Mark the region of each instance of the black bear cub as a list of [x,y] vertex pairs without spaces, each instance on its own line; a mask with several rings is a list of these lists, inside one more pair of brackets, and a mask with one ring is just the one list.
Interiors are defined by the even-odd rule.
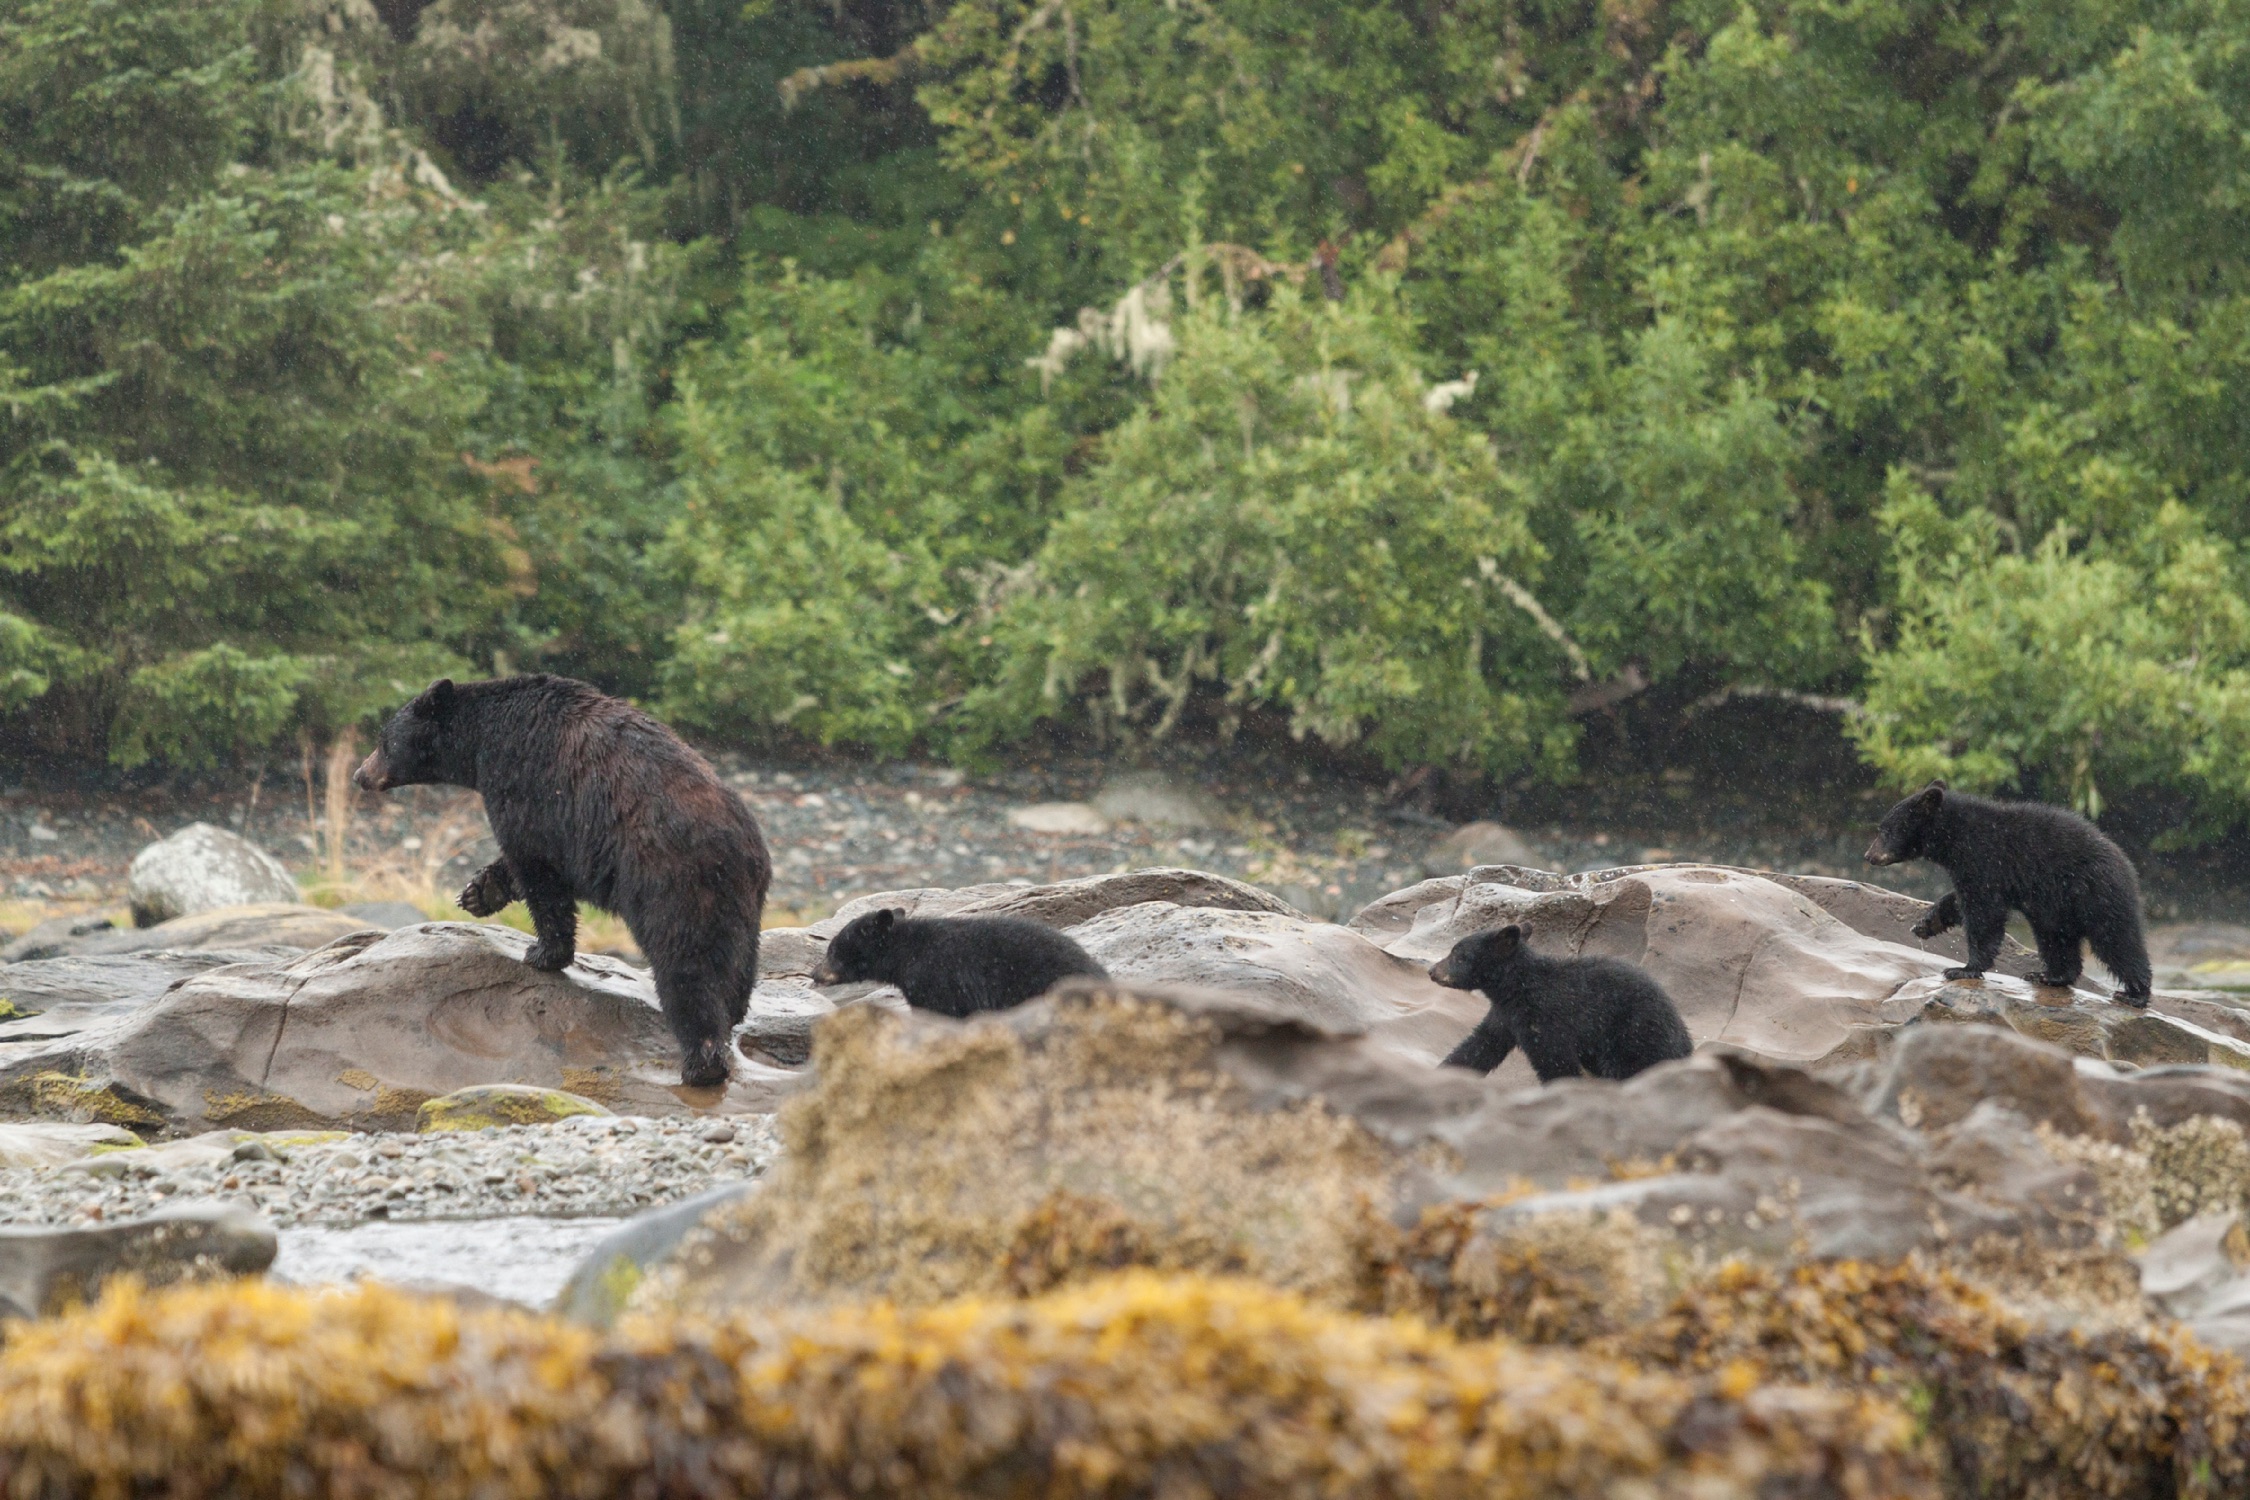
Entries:
[[1882,820],[1864,858],[1877,867],[1917,858],[1927,858],[1945,870],[1955,886],[1914,928],[1915,935],[1929,938],[1960,924],[1965,931],[1969,963],[1946,971],[1948,978],[1977,977],[1992,967],[1998,957],[2010,908],[2022,912],[2033,932],[2044,970],[2033,981],[2068,987],[2081,976],[2083,942],[2120,982],[2117,999],[2144,1007],[2150,999],[2152,974],[2145,943],[2141,897],[2135,870],[2123,851],[2091,823],[2066,809],[2037,803],[2002,803],[1950,790],[1941,782],[1934,783],[1896,805]]
[[1482,991],[1492,1003],[1488,1015],[1443,1062],[1489,1074],[1520,1045],[1541,1081],[1583,1075],[1622,1080],[1656,1064],[1690,1056],[1693,1042],[1673,1002],[1654,980],[1633,965],[1611,958],[1548,958],[1529,951],[1521,927],[1511,925],[1463,937],[1429,972],[1431,980],[1448,988]]
[[1077,974],[1106,979],[1106,971],[1067,935],[1036,921],[1011,917],[910,918],[899,909],[882,909],[856,918],[836,933],[813,977],[823,985],[873,980],[898,986],[912,1006],[959,1019],[976,1012],[1006,1009],[1040,995],[1060,979]]
[[540,674],[462,684],[442,679],[394,714],[353,780],[368,791],[433,782],[479,791],[502,857],[473,877],[457,899],[471,915],[488,916],[520,898],[528,904],[537,938],[525,959],[534,968],[559,972],[574,958],[578,900],[621,915],[650,963],[663,1012],[683,1049],[682,1082],[700,1087],[721,1084],[729,1074],[728,1036],[745,1015],[757,972],[760,924],[771,871],[766,845],[752,815],[698,754],[656,720],[582,682]]

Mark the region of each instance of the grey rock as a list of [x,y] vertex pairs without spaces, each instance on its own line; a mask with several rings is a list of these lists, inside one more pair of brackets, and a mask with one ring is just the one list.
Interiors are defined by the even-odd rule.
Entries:
[[1200,829],[1224,825],[1226,815],[1214,799],[1200,788],[1154,771],[1120,775],[1110,780],[1093,799],[1093,807],[1102,817],[1119,822],[1134,822],[1170,829]]
[[273,1228],[258,1216],[231,1205],[194,1204],[160,1210],[142,1219],[90,1228],[0,1227],[0,1314],[22,1318],[51,1314],[97,1296],[104,1281],[128,1273],[151,1285],[262,1272],[274,1260],[278,1243]]
[[300,898],[294,878],[277,859],[239,836],[200,821],[138,852],[128,871],[128,898],[137,927],[150,927],[174,918],[217,909],[266,903],[296,903]]
[[0,1050],[0,1101],[20,1096],[41,1073],[83,1079],[156,1114],[172,1129],[410,1128],[421,1101],[477,1084],[516,1083],[586,1094],[606,1106],[648,1114],[763,1111],[799,1080],[746,1060],[724,1095],[682,1097],[676,1047],[645,972],[597,955],[583,955],[563,974],[540,973],[522,963],[530,938],[507,927],[424,923],[388,934],[360,931],[286,963],[228,966],[190,977],[156,1005],[62,1039]]
[[376,901],[346,904],[338,909],[340,915],[354,919],[371,927],[390,930],[417,925],[430,919],[420,909],[405,901]]
[[582,1324],[605,1328],[614,1322],[648,1271],[662,1262],[711,1211],[737,1201],[757,1187],[753,1181],[726,1184],[678,1203],[641,1214],[595,1245],[556,1296],[552,1312]]
[[293,958],[300,949],[269,947],[251,949],[163,950],[133,954],[76,956],[25,960],[0,970],[0,995],[15,1013],[0,1021],[0,1044],[60,1038],[145,1006],[188,977],[231,964]]
[[0,963],[14,963],[57,956],[75,950],[75,945],[94,935],[112,932],[116,926],[110,917],[98,914],[78,913],[45,919],[0,947]]

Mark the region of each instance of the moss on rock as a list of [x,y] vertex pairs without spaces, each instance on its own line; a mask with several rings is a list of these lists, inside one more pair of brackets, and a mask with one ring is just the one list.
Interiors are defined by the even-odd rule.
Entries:
[[1680,1377],[1573,1352],[1532,1352],[1501,1341],[1464,1344],[1410,1320],[1354,1317],[1246,1282],[1132,1273],[1026,1302],[969,1299],[912,1311],[881,1303],[706,1324],[645,1320],[608,1339],[528,1313],[472,1312],[371,1287],[318,1295],[254,1284],[153,1293],[121,1286],[92,1308],[24,1327],[0,1353],[0,1483],[9,1493],[346,1494],[477,1497],[693,1494],[988,1496],[1348,1496],[1731,1500],[1791,1496],[1934,1498],[1933,1473],[1902,1410],[1853,1393],[1761,1384],[1734,1370]]
[[548,1124],[579,1115],[611,1115],[611,1111],[595,1101],[558,1089],[503,1084],[468,1087],[422,1102],[417,1113],[418,1131],[468,1131],[507,1126]]

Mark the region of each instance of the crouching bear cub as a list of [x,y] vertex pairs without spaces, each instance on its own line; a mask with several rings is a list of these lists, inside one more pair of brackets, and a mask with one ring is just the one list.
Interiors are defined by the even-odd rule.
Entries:
[[1428,972],[1432,981],[1449,988],[1482,991],[1492,1003],[1488,1015],[1443,1062],[1489,1074],[1520,1045],[1541,1081],[1580,1075],[1623,1080],[1661,1062],[1690,1056],[1693,1042],[1672,1000],[1650,976],[1630,964],[1611,958],[1548,958],[1529,951],[1521,927],[1511,925],[1466,936]]
[[816,984],[827,985],[872,980],[899,986],[911,1006],[955,1018],[1010,1008],[1044,993],[1063,978],[1078,975],[1107,979],[1106,970],[1068,935],[1033,920],[1011,917],[909,918],[903,909],[881,909],[855,918],[835,935],[813,975]]
[[1913,929],[1917,937],[1934,937],[1958,923],[1964,928],[1969,962],[1946,971],[1946,978],[1978,977],[1997,962],[2010,908],[2021,911],[2034,934],[2043,969],[2033,982],[2068,987],[2082,975],[2084,943],[2119,981],[2118,1000],[2144,1007],[2151,997],[2152,971],[2145,944],[2141,897],[2135,872],[2127,856],[2093,824],[2066,809],[2042,804],[1997,802],[1947,789],[1943,781],[1935,781],[1886,813],[1864,857],[1877,867],[1925,857],[1945,870],[1955,886]]
[[353,780],[367,790],[437,782],[479,791],[502,857],[473,877],[458,899],[464,910],[485,917],[522,898],[538,935],[525,960],[533,968],[559,972],[574,958],[578,900],[621,915],[650,964],[663,1012],[683,1050],[682,1082],[696,1086],[721,1085],[729,1074],[728,1037],[744,1017],[757,972],[760,924],[771,872],[765,842],[751,814],[699,756],[661,723],[582,682],[541,674],[463,684],[442,679],[395,713]]

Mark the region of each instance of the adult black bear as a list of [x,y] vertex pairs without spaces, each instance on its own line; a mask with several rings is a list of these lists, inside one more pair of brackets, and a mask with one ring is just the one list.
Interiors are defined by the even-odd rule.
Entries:
[[1489,1073],[1520,1045],[1541,1081],[1580,1075],[1622,1080],[1658,1063],[1690,1056],[1693,1043],[1673,1002],[1654,980],[1635,966],[1610,958],[1551,958],[1534,954],[1524,945],[1522,928],[1511,925],[1463,937],[1428,973],[1443,987],[1482,991],[1492,1003],[1487,1016],[1443,1063]]
[[538,936],[525,959],[534,968],[558,972],[573,961],[578,900],[621,915],[651,965],[662,1009],[683,1050],[682,1079],[692,1086],[720,1085],[729,1074],[728,1035],[744,1017],[757,972],[760,923],[771,872],[766,845],[752,815],[698,754],[649,716],[583,682],[541,674],[463,684],[442,679],[394,714],[353,780],[370,791],[420,783],[451,784],[479,791],[502,857],[473,877],[458,899],[471,915],[490,915],[519,897],[527,903]]
[[1947,871],[1955,890],[1934,905],[1914,930],[1917,936],[1932,937],[1958,923],[1964,927],[1969,962],[1945,972],[1948,978],[1977,977],[1993,966],[1998,956],[2010,908],[2022,912],[2033,932],[2044,970],[2033,982],[2069,986],[2082,975],[2082,941],[2119,981],[2118,999],[2144,1007],[2150,999],[2152,972],[2146,949],[2140,892],[2134,868],[2123,852],[2091,823],[2066,809],[2035,803],[2002,803],[1950,790],[1936,780],[1886,813],[1864,858],[1877,867],[1925,857]]
[[900,909],[881,909],[854,919],[835,935],[813,976],[818,985],[874,980],[899,986],[911,1006],[958,1018],[977,1012],[1006,1009],[1042,994],[1058,980],[1077,974],[1106,979],[1106,971],[1068,936],[1039,922],[1011,917],[910,918]]

